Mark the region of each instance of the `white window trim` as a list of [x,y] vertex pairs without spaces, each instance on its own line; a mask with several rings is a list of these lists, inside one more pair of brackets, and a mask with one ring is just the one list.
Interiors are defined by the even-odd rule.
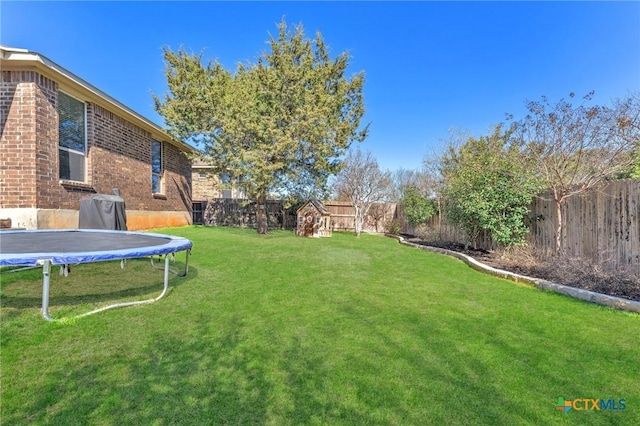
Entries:
[[[80,151],[61,146],[60,143],[60,137],[58,134],[58,150],[68,151],[66,152],[81,154],[84,160],[84,173],[83,180],[79,181],[70,179],[64,179],[60,178],[60,182],[71,182],[88,183],[88,142],[87,103],[81,99],[63,90],[59,90],[59,93],[62,93],[67,96],[74,99],[79,102],[83,105],[84,146],[84,151]],[[58,177],[60,174],[60,166],[58,166]],[[58,103],[58,112],[60,107]],[[58,127],[60,124],[58,121]]]
[[[152,186],[153,184],[153,177],[158,175],[159,191],[152,191],[153,195],[161,195],[161,196],[165,194],[164,181],[164,143],[160,141],[153,139],[151,145],[151,151],[152,159],[151,164],[152,174],[151,172],[152,180]],[[160,144],[160,171],[161,172],[157,173],[153,171],[153,146],[154,142]]]

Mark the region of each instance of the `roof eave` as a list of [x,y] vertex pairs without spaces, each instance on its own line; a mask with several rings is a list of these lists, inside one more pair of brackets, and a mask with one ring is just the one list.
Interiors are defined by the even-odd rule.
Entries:
[[42,54],[24,49],[0,46],[0,60],[2,70],[11,70],[17,68],[31,67],[56,81],[62,80],[67,85],[73,86],[86,95],[88,94],[93,101],[101,102],[120,112],[134,123],[147,130],[153,135],[160,137],[185,152],[192,154],[198,153],[196,149],[187,143],[174,139],[163,129],[155,123],[148,119],[68,70],[52,61]]

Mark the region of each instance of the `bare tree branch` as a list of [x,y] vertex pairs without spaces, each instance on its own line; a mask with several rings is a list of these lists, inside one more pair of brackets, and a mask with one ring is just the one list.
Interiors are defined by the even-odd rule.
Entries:
[[380,170],[377,161],[369,151],[363,152],[359,149],[349,151],[344,163],[344,167],[337,176],[335,184],[336,191],[339,199],[350,201],[355,211],[355,232],[358,237],[361,233],[364,221],[372,205],[383,201],[388,197],[391,180],[390,172]]

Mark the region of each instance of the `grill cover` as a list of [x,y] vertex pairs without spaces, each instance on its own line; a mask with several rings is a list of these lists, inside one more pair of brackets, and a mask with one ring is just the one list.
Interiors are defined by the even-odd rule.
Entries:
[[79,221],[79,229],[85,229],[127,230],[126,219],[125,204],[124,199],[117,195],[96,194],[88,198],[80,200]]

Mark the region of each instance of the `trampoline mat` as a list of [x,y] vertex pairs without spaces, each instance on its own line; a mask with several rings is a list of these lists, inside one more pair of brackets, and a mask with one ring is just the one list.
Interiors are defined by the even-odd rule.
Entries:
[[112,232],[89,232],[67,231],[65,232],[52,232],[14,233],[0,234],[0,252],[5,253],[17,254],[46,253],[74,253],[103,252],[142,248],[163,245],[173,240],[157,236]]

